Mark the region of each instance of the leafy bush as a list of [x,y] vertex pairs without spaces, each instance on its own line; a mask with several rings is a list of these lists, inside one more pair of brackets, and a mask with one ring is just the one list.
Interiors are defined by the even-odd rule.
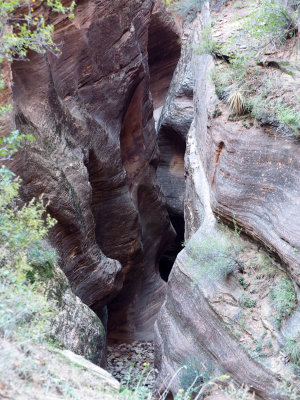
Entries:
[[50,324],[51,318],[54,318],[54,305],[46,297],[41,287],[37,285],[31,285],[20,279],[19,275],[9,268],[2,267],[0,270],[0,335],[6,337],[12,337],[21,340],[31,340],[40,342],[46,339],[49,340]]
[[200,389],[202,387],[203,383],[208,381],[210,376],[210,371],[204,368],[202,363],[199,362],[195,356],[185,361],[185,367],[187,368],[182,369],[179,375],[181,390],[178,397],[180,398],[184,397],[185,400],[188,396],[192,396],[196,394]]
[[239,299],[239,303],[242,307],[251,308],[255,307],[256,303],[256,301],[252,299],[247,295],[243,294]]
[[31,270],[27,272],[26,277],[32,284],[37,280],[45,281],[54,277],[54,271],[55,265],[58,260],[58,256],[56,250],[51,247],[46,241],[38,241],[33,243],[28,250],[28,261],[31,266]]
[[[5,336],[20,336],[36,340],[40,340],[49,333],[49,318],[52,314],[52,303],[46,299],[43,287],[37,277],[46,279],[51,275],[50,271],[57,259],[55,251],[51,248],[46,249],[42,241],[48,231],[56,222],[55,220],[45,213],[45,206],[41,200],[33,200],[27,204],[22,204],[19,195],[20,180],[8,169],[3,166],[0,169],[0,280],[0,333]],[[19,146],[20,138],[14,133],[4,142],[10,144],[3,153],[5,158],[10,157]]]

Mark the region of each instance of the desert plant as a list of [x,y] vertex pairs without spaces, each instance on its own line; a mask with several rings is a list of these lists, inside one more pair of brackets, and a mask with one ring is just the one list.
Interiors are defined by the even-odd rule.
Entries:
[[178,400],[181,399],[186,400],[190,398],[195,396],[199,391],[204,383],[208,381],[212,372],[209,368],[205,368],[203,364],[195,357],[192,357],[187,360],[185,360],[185,364],[186,368],[182,370],[179,376],[180,380],[181,390],[178,396]]
[[[0,270],[0,329],[3,336],[20,335],[35,340],[39,340],[49,333],[49,318],[52,312],[52,302],[47,300],[42,287],[36,278],[37,259],[40,262],[38,276],[47,279],[43,274],[46,263],[50,264],[56,261],[56,255],[53,249],[46,251],[42,254],[41,241],[56,221],[49,216],[45,215],[45,206],[40,200],[33,200],[27,204],[20,206],[19,191],[20,182],[11,171],[2,166],[0,170]],[[18,146],[18,139],[16,139],[16,146],[9,147],[4,157],[10,156]],[[13,143],[12,139],[9,143]]]
[[32,284],[37,280],[47,281],[49,279],[54,277],[54,273],[55,265],[58,261],[58,256],[56,250],[51,247],[46,241],[40,240],[33,243],[28,249],[28,261],[32,268],[27,272],[26,277]]
[[245,282],[245,281],[244,277],[239,277],[238,280],[240,284],[241,284],[244,289],[248,289],[247,288],[250,284]]
[[279,383],[278,384],[278,392],[286,398],[290,400],[299,400],[300,392],[299,387],[297,387],[290,381],[286,379],[281,379],[283,380]]
[[241,115],[245,112],[246,108],[246,104],[245,97],[243,91],[239,88],[237,88],[232,91],[228,97],[227,101],[230,111],[232,115]]
[[48,300],[41,286],[37,285],[31,285],[23,281],[19,281],[19,275],[9,268],[1,267],[0,272],[0,335],[4,337],[12,337],[23,341],[28,340],[40,342],[46,340],[50,340],[50,329],[51,319],[53,319],[55,306],[54,302]]

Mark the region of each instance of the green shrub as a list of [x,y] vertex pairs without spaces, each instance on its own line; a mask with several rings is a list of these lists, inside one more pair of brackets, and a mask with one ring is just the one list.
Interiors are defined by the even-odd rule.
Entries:
[[274,286],[271,292],[271,298],[274,309],[277,311],[276,322],[277,327],[280,328],[282,324],[282,320],[292,314],[293,311],[296,305],[297,299],[296,293],[293,285],[291,281],[286,277],[280,276],[276,281]]
[[40,342],[45,340],[49,340],[50,334],[50,322],[54,315],[54,304],[46,298],[42,287],[38,285],[32,285],[24,281],[20,280],[19,275],[9,268],[2,267],[0,270],[0,335],[6,337],[22,340],[26,339]]
[[2,251],[2,255],[6,253],[6,261],[15,272],[19,274],[20,279],[25,279],[27,274],[31,272],[34,276],[34,266],[30,264],[29,258],[36,261],[39,243],[45,236],[50,228],[57,222],[47,214],[42,199],[38,200],[33,199],[27,204],[20,206],[20,200],[18,194],[20,184],[20,180],[14,178],[14,174],[3,166],[0,170],[0,247]]
[[278,104],[278,119],[280,123],[285,124],[297,135],[300,135],[300,117],[299,113],[298,113],[290,107],[286,106],[282,104]]
[[32,268],[27,272],[26,277],[32,284],[37,280],[46,281],[54,277],[54,271],[55,265],[58,261],[58,256],[56,250],[51,247],[46,241],[36,241],[28,250],[28,261]]
[[[45,280],[51,277],[52,270],[57,259],[55,251],[44,244],[43,239],[56,221],[47,214],[42,199],[38,200],[34,199],[27,204],[22,204],[19,195],[20,180],[8,169],[3,166],[0,169],[0,303],[0,333],[5,336],[19,336],[36,340],[42,340],[49,332],[49,322],[53,307],[52,302],[47,300],[41,280]],[[2,153],[6,158],[12,155],[19,146],[19,137],[14,134],[3,144],[7,151]]]
[[187,400],[194,397],[199,391],[204,383],[208,382],[212,374],[212,368],[204,368],[203,364],[195,357],[192,357],[184,361],[185,367],[180,372],[179,376],[180,382],[180,386],[181,388],[176,398],[182,400]]
[[285,344],[284,348],[285,352],[289,358],[292,363],[300,367],[300,345],[296,340],[288,339]]
[[238,280],[240,284],[241,284],[244,289],[248,289],[247,288],[250,284],[245,282],[245,281],[244,277],[239,277]]
[[166,0],[165,3],[168,6],[177,14],[181,16],[186,17],[189,19],[194,19],[197,13],[197,12],[201,10],[203,4],[204,4],[205,0],[178,0],[170,1]]
[[210,24],[205,26],[202,32],[201,40],[200,45],[199,47],[195,49],[195,53],[200,55],[207,54],[216,55],[218,52],[218,47],[217,43],[212,37],[211,29],[211,25]]
[[255,307],[256,303],[256,301],[252,299],[248,296],[244,294],[239,298],[239,303],[242,307],[251,308]]
[[222,232],[222,234],[205,237],[198,241],[194,237],[187,243],[186,247],[189,258],[188,267],[192,268],[194,276],[199,280],[204,276],[215,279],[220,278],[224,279],[231,273],[236,271],[238,269],[237,258],[237,253],[239,250],[239,246],[234,246],[232,239],[231,234],[227,232]]

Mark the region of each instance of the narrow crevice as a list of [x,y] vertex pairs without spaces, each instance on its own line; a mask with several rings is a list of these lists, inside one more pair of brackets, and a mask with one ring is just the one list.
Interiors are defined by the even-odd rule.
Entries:
[[172,269],[174,263],[178,254],[182,249],[183,244],[184,240],[184,227],[185,225],[183,216],[181,215],[169,213],[172,224],[177,234],[177,235],[171,246],[168,249],[161,257],[159,263],[159,272],[160,276],[163,280],[167,282]]

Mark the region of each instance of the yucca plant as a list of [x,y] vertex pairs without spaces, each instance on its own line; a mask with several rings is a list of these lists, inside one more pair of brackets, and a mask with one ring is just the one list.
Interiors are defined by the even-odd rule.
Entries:
[[246,102],[245,97],[243,91],[239,88],[237,88],[231,92],[228,97],[227,101],[231,114],[236,115],[241,115],[245,112],[246,108]]

